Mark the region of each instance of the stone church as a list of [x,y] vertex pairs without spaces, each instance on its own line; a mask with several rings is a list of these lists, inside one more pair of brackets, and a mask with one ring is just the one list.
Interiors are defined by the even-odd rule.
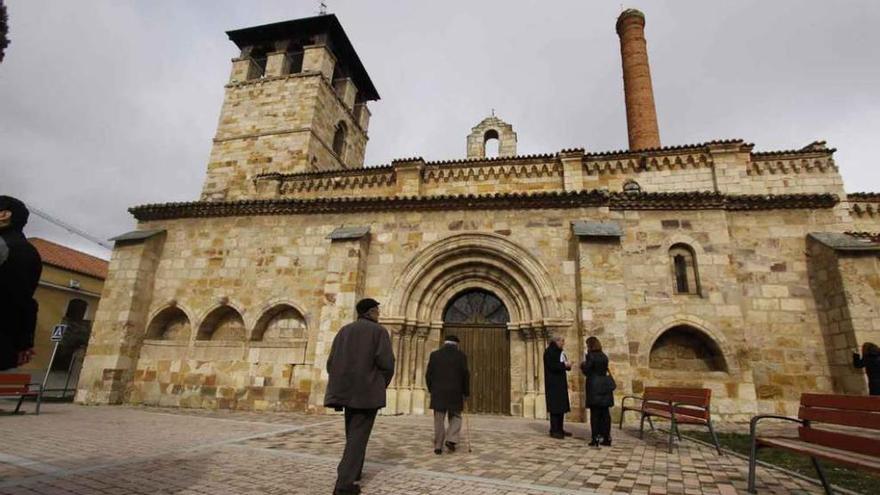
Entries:
[[[536,155],[518,155],[515,128],[493,115],[474,126],[466,140],[467,157],[443,161],[403,158],[382,166],[364,167],[371,103],[380,96],[336,16],[325,15],[227,32],[241,53],[234,58],[201,197],[196,201],[135,206],[138,230],[118,236],[77,393],[78,402],[323,412],[327,352],[337,329],[354,318],[355,300],[369,296],[382,301],[382,324],[390,331],[398,365],[384,413],[424,414],[429,398],[423,381],[427,357],[448,333],[460,336],[473,373],[470,412],[544,418],[542,353],[551,334],[565,335],[568,354],[577,362],[589,335],[601,338],[623,395],[654,385],[706,387],[712,389],[714,413],[725,421],[741,421],[758,412],[793,413],[802,391],[866,394],[864,375],[851,367],[851,350],[865,341],[880,341],[880,193],[846,193],[832,148],[815,141],[795,150],[755,151],[752,143],[737,139],[669,146],[660,145],[642,12],[627,9],[618,19],[629,149],[621,151],[567,149]],[[584,381],[574,371],[568,378],[575,419]],[[497,142],[497,156],[487,157],[487,142]]]

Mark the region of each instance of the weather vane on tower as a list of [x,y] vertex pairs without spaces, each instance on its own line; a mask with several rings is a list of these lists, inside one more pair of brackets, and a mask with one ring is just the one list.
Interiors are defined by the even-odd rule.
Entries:
[[320,1],[319,4],[319,15],[326,15],[327,13],[327,6],[325,2],[326,1]]

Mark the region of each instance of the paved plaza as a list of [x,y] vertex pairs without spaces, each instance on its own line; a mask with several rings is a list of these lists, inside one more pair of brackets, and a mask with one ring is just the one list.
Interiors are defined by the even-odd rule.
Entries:
[[[42,415],[10,415],[9,403],[0,403],[0,436],[0,494],[290,494],[331,494],[337,464],[343,445],[343,422],[340,416],[122,407],[87,407],[68,404],[45,404]],[[367,454],[363,494],[427,494],[432,493],[482,495],[601,493],[724,495],[746,492],[746,461],[729,455],[718,456],[713,449],[686,440],[669,455],[663,434],[650,433],[643,442],[632,429],[615,430],[614,447],[597,449],[585,446],[583,424],[568,424],[575,437],[561,441],[549,438],[545,421],[492,417],[470,417],[472,453],[463,445],[456,453],[432,454],[432,418],[425,416],[379,416]],[[818,486],[773,470],[759,469],[759,493],[822,493]]]

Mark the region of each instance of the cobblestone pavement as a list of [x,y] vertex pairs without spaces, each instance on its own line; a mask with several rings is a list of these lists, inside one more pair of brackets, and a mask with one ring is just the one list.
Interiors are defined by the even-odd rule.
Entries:
[[[343,442],[342,417],[334,416],[120,407],[86,407],[67,404],[45,404],[41,416],[0,414],[0,494],[330,494]],[[668,455],[663,434],[650,434],[640,441],[635,431],[614,429],[614,447],[597,449],[585,446],[583,424],[566,425],[576,436],[562,441],[548,438],[546,422],[494,417],[470,417],[472,453],[468,453],[465,438],[457,452],[437,456],[432,453],[432,418],[412,416],[378,417],[369,448],[363,483],[363,494],[449,494],[488,495],[598,493],[725,495],[745,492],[746,462],[736,457],[717,455],[713,450],[686,440]],[[820,487],[773,470],[759,469],[759,493],[821,493]]]

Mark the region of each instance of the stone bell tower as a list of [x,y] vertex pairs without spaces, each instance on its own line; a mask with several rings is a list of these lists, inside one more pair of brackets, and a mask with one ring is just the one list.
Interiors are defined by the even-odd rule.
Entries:
[[232,60],[231,78],[226,85],[224,101],[209,161],[202,197],[205,201],[247,199],[253,195],[253,176],[265,173],[292,173],[360,168],[363,164],[370,113],[366,102],[380,99],[377,91],[335,15],[331,14],[230,31],[226,33],[240,50],[240,55]]
[[486,143],[491,139],[498,139],[498,157],[510,157],[516,155],[517,136],[513,129],[512,125],[507,123],[495,116],[493,111],[492,115],[484,119],[478,124],[472,128],[471,132],[467,138],[467,158],[486,158]]

